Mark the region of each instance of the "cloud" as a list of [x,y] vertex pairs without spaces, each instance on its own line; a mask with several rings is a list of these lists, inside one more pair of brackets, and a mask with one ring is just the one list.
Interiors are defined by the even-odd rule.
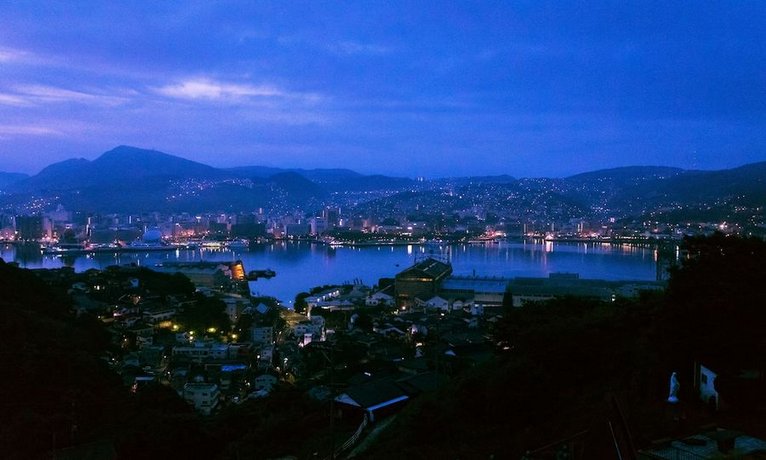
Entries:
[[0,63],[28,63],[37,59],[35,57],[32,53],[26,51],[15,49],[10,48],[0,47]]
[[234,100],[233,101],[252,98],[265,98],[284,97],[288,95],[281,90],[275,87],[267,85],[254,85],[227,83],[206,79],[189,79],[176,84],[168,85],[155,89],[158,93],[168,97],[184,99]]
[[226,82],[205,78],[189,78],[173,84],[152,88],[155,93],[169,98],[185,100],[197,100],[236,103],[250,103],[263,106],[274,106],[274,104],[289,104],[292,108],[296,105],[312,105],[326,98],[316,93],[309,93],[289,91],[276,86],[267,84],[257,85]]
[[18,95],[5,93],[0,93],[0,105],[6,105],[15,106],[19,107],[32,105],[28,99],[24,97]]
[[20,95],[27,96],[41,102],[58,102],[65,103],[76,102],[89,104],[110,105],[108,106],[117,105],[128,101],[126,97],[80,91],[42,85],[24,85],[16,88]]
[[43,85],[19,85],[11,88],[11,92],[4,92],[0,93],[0,105],[23,106],[32,106],[44,104],[59,103],[79,103],[88,105],[111,106],[116,106],[127,102],[129,98],[122,95],[118,95],[100,94],[96,92],[87,92],[56,87]]
[[376,56],[388,54],[392,52],[391,48],[383,45],[368,43],[362,43],[354,41],[342,41],[330,44],[326,47],[333,53],[344,55],[357,55]]
[[63,136],[62,132],[58,130],[38,125],[0,125],[0,136],[13,136],[17,135],[28,136]]
[[390,54],[395,50],[392,47],[375,43],[367,43],[351,40],[343,40],[328,42],[314,38],[311,38],[298,34],[292,35],[284,35],[277,37],[276,42],[283,47],[294,47],[299,46],[306,47],[342,56],[380,56]]

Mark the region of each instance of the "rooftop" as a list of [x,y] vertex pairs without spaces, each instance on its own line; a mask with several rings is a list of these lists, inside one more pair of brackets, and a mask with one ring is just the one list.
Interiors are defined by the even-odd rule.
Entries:
[[452,266],[449,264],[432,258],[428,258],[404,270],[397,275],[397,277],[406,277],[411,274],[418,276],[421,274],[435,279],[449,275],[452,271]]
[[473,291],[497,293],[504,293],[509,285],[510,280],[506,278],[480,277],[469,276],[451,276],[445,280],[441,288],[445,290],[464,291]]

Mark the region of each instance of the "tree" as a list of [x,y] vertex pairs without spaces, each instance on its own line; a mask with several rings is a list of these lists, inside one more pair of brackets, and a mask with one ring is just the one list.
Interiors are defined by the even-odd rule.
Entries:
[[503,295],[502,302],[502,308],[503,312],[511,310],[513,307],[513,298],[512,294],[510,290],[506,290]]
[[311,295],[307,292],[301,292],[296,295],[294,303],[294,310],[299,313],[303,313],[307,310],[308,306],[305,299]]
[[698,356],[717,356],[719,361],[729,363],[733,366],[745,365],[744,361],[766,351],[766,342],[763,338],[763,331],[766,326],[766,290],[762,288],[766,282],[766,242],[753,238],[744,238],[717,233],[708,237],[691,237],[685,239],[682,248],[686,256],[680,267],[672,268],[668,286],[669,312],[667,328],[667,342],[676,346],[679,359],[691,360]]
[[225,311],[225,305],[220,299],[212,297],[207,297],[201,294],[195,294],[195,302],[185,307],[183,311],[178,317],[179,322],[188,330],[203,332],[210,328],[214,328],[219,331],[228,331],[231,325],[230,320]]

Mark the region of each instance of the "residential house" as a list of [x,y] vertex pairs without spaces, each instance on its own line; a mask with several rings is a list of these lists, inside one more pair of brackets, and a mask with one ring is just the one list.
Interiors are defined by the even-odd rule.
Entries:
[[189,382],[184,385],[183,390],[183,398],[189,403],[193,405],[196,410],[204,415],[209,415],[217,408],[220,398],[220,392],[217,385],[212,383],[196,382]]

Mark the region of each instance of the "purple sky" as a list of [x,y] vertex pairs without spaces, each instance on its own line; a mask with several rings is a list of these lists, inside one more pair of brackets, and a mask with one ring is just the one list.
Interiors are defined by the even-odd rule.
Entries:
[[713,2],[546,2],[542,1],[478,2],[170,2],[153,0],[126,2],[4,2],[0,11],[0,170],[33,173],[53,162],[74,157],[94,158],[119,144],[155,149],[217,166],[260,165],[295,167],[346,167],[365,172],[427,177],[476,174],[509,174],[517,176],[561,176],[594,169],[638,164],[718,169],[766,159],[766,1]]

